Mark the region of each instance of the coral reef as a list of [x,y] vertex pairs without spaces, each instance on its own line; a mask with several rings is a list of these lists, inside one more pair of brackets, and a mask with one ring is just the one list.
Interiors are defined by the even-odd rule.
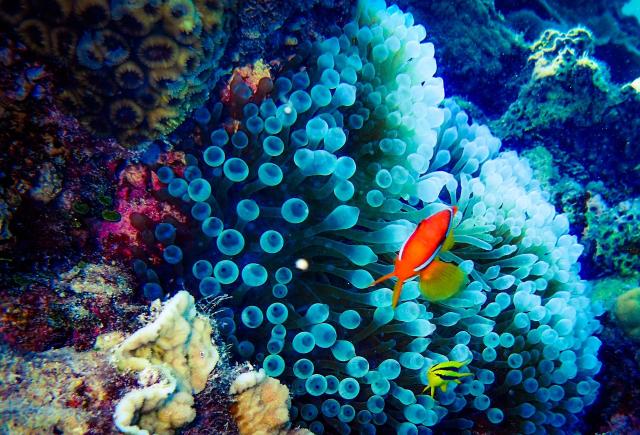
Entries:
[[192,421],[195,417],[193,393],[200,392],[204,389],[210,374],[219,360],[218,352],[211,340],[212,329],[208,319],[197,314],[193,297],[186,292],[179,292],[164,304],[161,311],[153,321],[127,338],[114,349],[114,361],[120,370],[131,370],[139,373],[138,379],[143,388],[128,392],[119,402],[114,413],[115,424],[123,433],[138,434],[168,434]]
[[[637,120],[634,114],[640,107],[640,95],[631,85],[618,86],[610,82],[606,66],[589,56],[593,51],[593,40],[591,32],[583,28],[575,28],[564,33],[554,30],[547,30],[533,46],[529,60],[532,78],[521,89],[518,98],[492,127],[507,144],[522,149],[544,144],[553,155],[569,154],[568,161],[579,164],[583,173],[590,179],[602,179],[612,196],[609,200],[618,201],[630,194],[637,194],[640,186],[636,177],[624,175],[632,173],[634,164],[639,156],[633,144],[637,135]],[[612,165],[601,165],[601,155],[615,152],[619,156]],[[560,166],[562,172],[573,168]],[[553,133],[562,130],[562,135]]]
[[71,345],[77,350],[85,350],[91,348],[98,335],[116,330],[130,331],[132,327],[129,319],[139,314],[143,307],[131,302],[130,277],[121,268],[102,264],[80,264],[63,274],[55,284],[49,275],[38,276],[26,275],[14,278],[21,282],[4,288],[0,295],[0,339],[16,349],[37,352]]
[[604,329],[599,335],[603,344],[600,353],[604,369],[597,377],[602,387],[597,400],[584,418],[590,432],[597,433],[631,434],[640,432],[640,420],[636,411],[640,405],[640,390],[636,387],[640,381],[640,343],[627,337],[611,314],[607,313],[602,319]]
[[577,3],[569,0],[504,1],[498,0],[495,7],[503,13],[506,20],[515,31],[522,33],[526,40],[534,41],[547,29],[551,28],[566,31],[575,26],[584,26],[593,31],[596,57],[604,61],[610,66],[615,82],[620,83],[631,81],[640,75],[640,37],[638,33],[640,23],[626,15],[624,7],[625,0],[606,1],[598,0]]
[[[148,0],[0,1],[0,24],[13,30],[0,36],[0,143],[0,298],[0,433],[92,432],[179,433],[536,433],[593,432],[634,433],[639,431],[638,273],[638,119],[640,81],[639,22],[622,0],[575,3],[561,0],[399,2],[418,19],[378,0],[360,2],[350,23],[351,2],[342,0],[258,1],[233,2],[189,0]],[[399,248],[421,219],[454,204],[453,247],[440,256],[467,275],[463,291],[442,301],[424,301],[415,282],[406,283],[398,309],[390,309],[392,281],[369,289],[370,282],[390,271]],[[429,368],[447,361],[464,365],[460,384],[425,394]],[[227,37],[231,43],[220,66],[235,72],[218,87],[219,62]],[[143,297],[153,302],[151,319],[137,321]],[[196,298],[216,320],[219,331],[196,311]],[[252,362],[257,371],[227,365],[226,358]],[[108,351],[123,370],[136,372],[138,380],[109,366]],[[137,282],[122,271],[121,259],[132,263]],[[131,145],[146,142],[140,153],[92,133]],[[467,99],[443,100],[445,92]]]
[[[590,306],[577,261],[583,249],[568,232],[569,224],[546,200],[528,165],[512,153],[498,154],[500,143],[484,126],[470,123],[467,115],[444,97],[443,81],[435,76],[434,45],[422,42],[427,32],[399,9],[377,1],[360,3],[358,18],[283,67],[267,97],[252,102],[253,90],[241,82],[233,89],[236,105],[224,127],[211,120],[209,140],[201,150],[185,140],[187,166],[181,174],[165,164],[155,171],[174,204],[191,217],[184,226],[165,221],[154,228],[155,241],[163,248],[163,264],[150,264],[138,276],[153,276],[145,285],[145,293],[175,292],[183,287],[197,289],[203,298],[229,294],[217,317],[221,332],[239,357],[260,363],[268,376],[278,377],[292,387],[294,420],[314,432],[359,430],[409,433],[430,428],[457,431],[471,428],[529,433],[578,426],[578,414],[595,399],[599,384],[592,379],[601,367],[596,355],[601,342],[591,335],[598,330],[599,305]],[[441,259],[456,264],[468,275],[469,284],[453,299],[431,303],[419,299],[417,283],[406,283],[399,308],[391,309],[391,291],[383,286],[367,291],[373,278],[387,273],[402,243],[421,219],[443,208],[443,202],[460,208],[454,219],[454,246]],[[468,359],[474,377],[432,399],[422,393],[428,368],[437,362]]]
[[198,435],[205,431],[210,433],[231,434],[238,434],[239,432],[235,418],[231,412],[233,404],[233,399],[229,392],[229,385],[238,374],[237,369],[226,366],[227,362],[223,353],[224,349],[220,348],[222,354],[221,361],[216,369],[216,374],[213,382],[208,382],[204,390],[194,395],[194,407],[196,411],[196,417],[192,422],[181,429],[179,433],[187,435]]
[[225,1],[180,0],[112,2],[98,0],[80,1],[61,0],[48,2],[44,6],[35,1],[3,1],[0,5],[0,21],[14,30],[22,42],[38,57],[58,67],[56,75],[63,90],[56,98],[57,102],[80,119],[93,133],[117,137],[122,144],[134,145],[174,130],[189,112],[206,100],[210,88],[217,79],[217,62],[224,48],[225,38]]
[[[591,180],[580,164],[566,154],[559,156],[552,155],[546,147],[536,146],[522,151],[520,155],[528,160],[532,168],[535,178],[539,180],[542,189],[550,195],[550,202],[560,209],[567,217],[570,223],[571,233],[581,235],[587,224],[585,216],[589,200],[597,194],[607,194],[607,189],[601,181]],[[592,258],[587,246],[587,255],[583,257],[582,262],[585,263],[585,258]],[[581,239],[581,243],[586,243],[585,239]],[[584,279],[589,276],[582,275]]]
[[90,235],[91,223],[97,219],[102,219],[101,212],[110,210],[111,193],[109,184],[113,172],[121,160],[130,157],[130,153],[117,146],[112,142],[93,138],[82,129],[74,118],[62,114],[55,105],[53,96],[57,91],[51,70],[30,59],[26,48],[4,35],[0,39],[0,50],[3,73],[0,77],[0,121],[4,127],[0,132],[0,141],[3,145],[0,150],[0,243],[2,278],[8,277],[9,271],[32,272],[39,267],[58,268],[68,267],[67,263],[90,258],[85,254],[93,248]]
[[[208,319],[196,313],[194,299],[183,291],[161,306],[158,300],[152,307],[152,318],[145,317],[147,324],[125,339],[124,328],[98,336],[93,349],[79,352],[68,347],[42,352],[19,353],[5,346],[0,349],[0,371],[3,380],[0,384],[0,431],[8,433],[107,433],[158,434],[169,433],[193,420],[198,412],[198,419],[184,433],[200,433],[204,430],[229,434],[238,433],[234,418],[245,419],[244,411],[250,414],[256,410],[248,407],[251,394],[276,406],[285,406],[283,418],[276,424],[288,427],[288,388],[281,386],[273,392],[274,380],[258,379],[263,385],[244,386],[253,393],[243,392],[242,398],[230,395],[228,386],[231,380],[237,379],[240,369],[231,367],[224,362],[218,365],[218,352],[211,340],[211,326]],[[71,271],[71,290],[90,292],[101,289],[98,280],[86,279],[95,266]],[[130,319],[133,315],[111,314],[114,320]],[[105,293],[114,288],[110,282],[104,282]],[[132,373],[138,374],[138,389]],[[280,397],[279,405],[271,400]],[[215,365],[216,375],[210,376]],[[305,431],[290,431],[292,435]]]
[[[135,257],[146,258],[153,263],[160,262],[160,253],[153,245],[153,229],[159,221],[170,219],[176,224],[185,222],[186,218],[182,213],[166,201],[158,192],[161,186],[160,182],[150,168],[142,164],[129,164],[120,172],[115,189],[115,203],[114,210],[120,218],[113,222],[103,221],[95,226],[95,232],[102,251],[106,257],[116,260],[130,260]],[[185,167],[184,154],[180,152],[162,153],[158,159],[180,172]]]
[[615,276],[589,281],[593,288],[591,294],[592,299],[602,304],[604,308],[608,312],[612,312],[618,297],[627,291],[640,286],[640,276],[620,278]]
[[39,353],[18,354],[3,346],[0,350],[0,370],[2,377],[0,384],[0,432],[9,434],[82,433],[113,433],[113,413],[116,401],[124,391],[128,390],[136,382],[128,375],[119,373],[110,363],[106,354],[97,351],[79,352],[66,348]]
[[640,198],[620,202],[614,207],[609,207],[599,195],[595,195],[587,202],[586,220],[587,226],[585,230],[584,240],[594,252],[593,257],[600,270],[624,276],[636,276],[640,274],[640,240],[638,231],[640,220]]
[[546,29],[557,29],[564,33],[577,26],[584,26],[592,32],[593,38],[592,52],[595,57],[607,63],[612,72],[615,83],[624,83],[632,81],[640,75],[639,26],[635,19],[625,17],[621,12],[622,0],[610,2],[594,1],[579,3],[562,0],[510,1],[471,1],[467,0],[423,2],[404,0],[397,5],[404,6],[426,25],[439,50],[438,60],[442,75],[448,79],[445,84],[448,95],[459,95],[477,105],[486,117],[498,117],[518,98],[519,88],[525,84],[529,73],[526,61],[530,48]]

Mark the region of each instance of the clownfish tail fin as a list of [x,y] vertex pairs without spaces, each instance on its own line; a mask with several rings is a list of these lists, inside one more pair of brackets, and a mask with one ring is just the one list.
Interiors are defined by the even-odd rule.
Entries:
[[392,272],[381,277],[377,279],[372,283],[368,286],[371,287],[389,279],[395,276],[395,271]]

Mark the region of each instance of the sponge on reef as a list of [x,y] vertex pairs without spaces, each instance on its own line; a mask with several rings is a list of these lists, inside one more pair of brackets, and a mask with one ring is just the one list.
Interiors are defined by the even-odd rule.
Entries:
[[207,379],[219,360],[219,355],[211,340],[212,329],[208,319],[197,315],[193,297],[183,290],[166,302],[161,312],[155,320],[134,333],[119,345],[114,352],[114,361],[119,369],[139,372],[139,382],[144,388],[128,392],[117,405],[114,418],[117,427],[125,433],[136,434],[146,434],[150,433],[167,434],[193,420],[195,415],[193,394],[202,391],[206,385]]
[[311,432],[301,429],[287,432],[284,428],[289,421],[289,410],[290,404],[289,389],[274,378],[266,376],[264,369],[257,371],[246,372],[238,376],[230,387],[230,394],[235,396],[235,403],[232,409],[232,413],[235,417],[241,435],[261,435],[286,433],[303,435]]

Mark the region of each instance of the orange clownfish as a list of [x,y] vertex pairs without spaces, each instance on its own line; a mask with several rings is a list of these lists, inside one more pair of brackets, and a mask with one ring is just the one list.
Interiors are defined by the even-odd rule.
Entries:
[[439,252],[445,252],[451,248],[454,242],[452,232],[453,218],[458,208],[454,206],[440,211],[421,221],[415,230],[409,237],[402,247],[395,261],[393,272],[383,276],[373,282],[370,287],[395,276],[398,280],[393,289],[392,307],[395,308],[399,300],[403,283],[414,276],[420,276],[419,284],[421,293],[428,300],[435,301],[447,299],[461,290],[466,280],[466,274],[454,264],[442,262],[438,258]]

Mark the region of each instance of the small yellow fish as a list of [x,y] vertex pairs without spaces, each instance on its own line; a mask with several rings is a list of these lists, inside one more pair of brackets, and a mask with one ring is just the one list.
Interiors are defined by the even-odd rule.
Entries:
[[445,393],[449,382],[454,382],[459,385],[461,382],[458,378],[474,375],[471,373],[461,373],[456,370],[470,363],[471,359],[465,361],[449,361],[436,364],[429,368],[427,374],[428,385],[424,388],[423,393],[427,391],[427,389],[431,389],[430,396],[434,397],[435,390],[439,387]]

